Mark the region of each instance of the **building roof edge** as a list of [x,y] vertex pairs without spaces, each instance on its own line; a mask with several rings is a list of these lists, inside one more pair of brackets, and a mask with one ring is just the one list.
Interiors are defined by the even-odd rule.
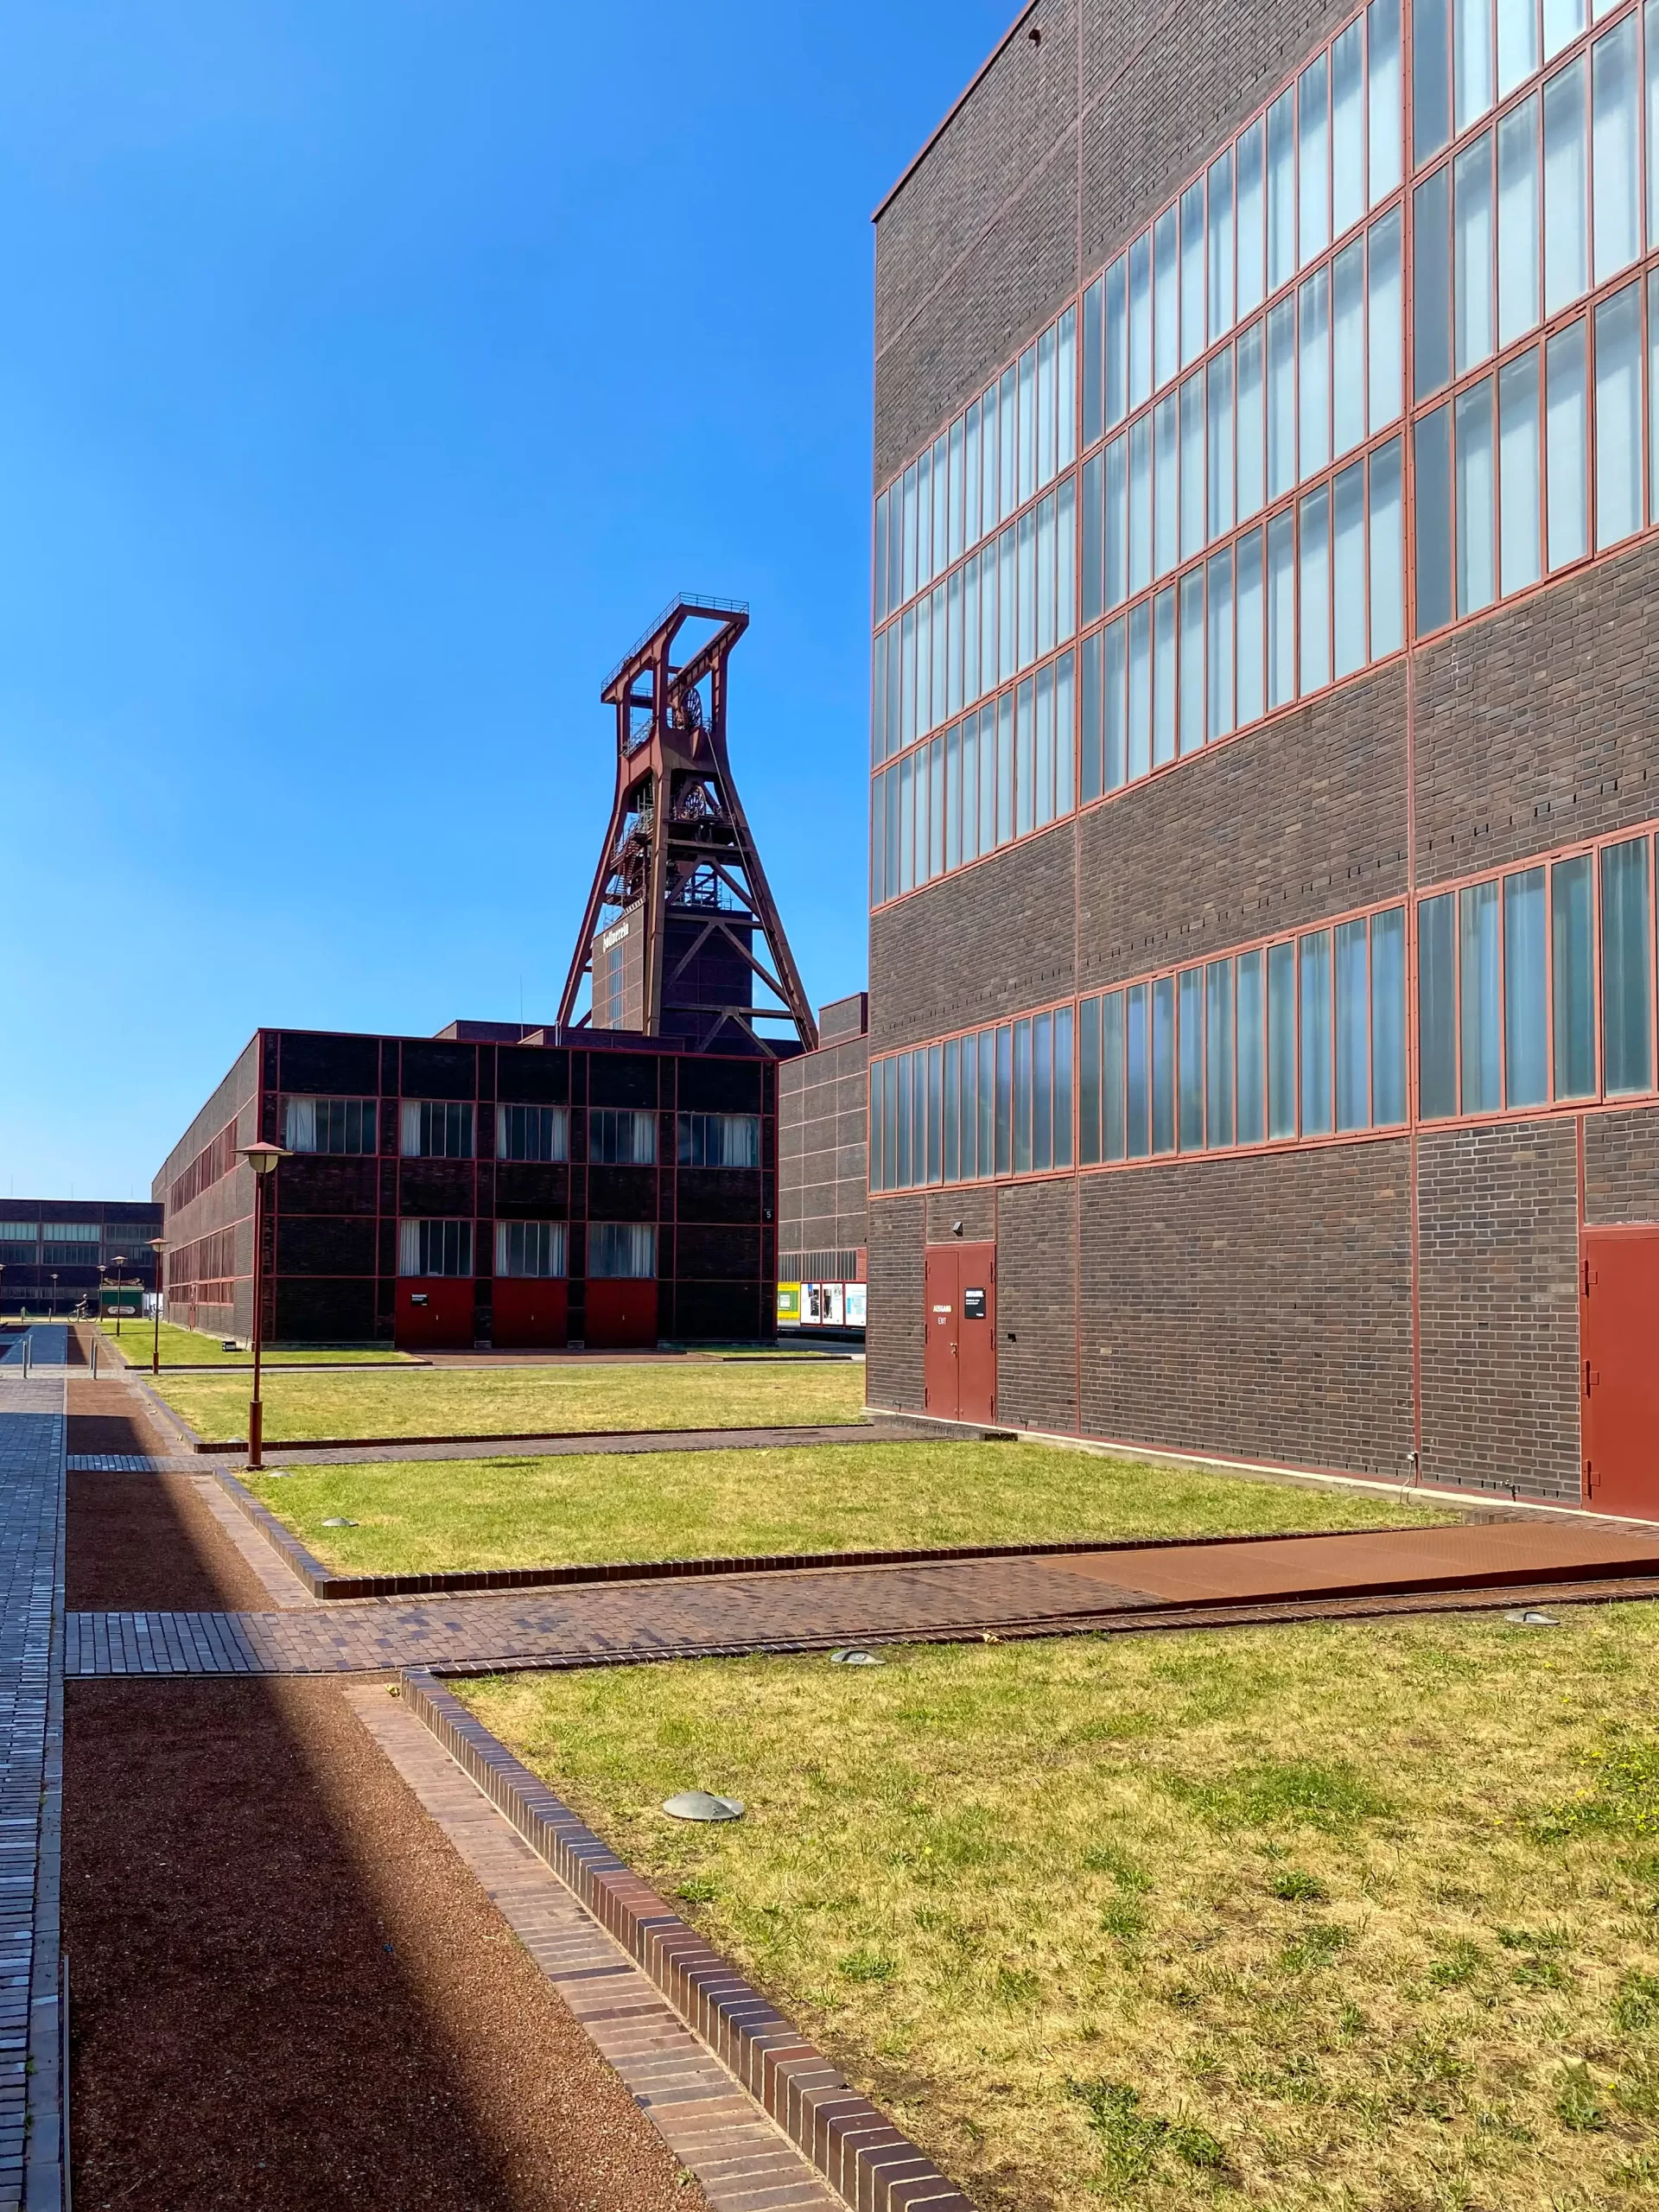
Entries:
[[948,129],[1038,5],[1038,0],[1026,0],[1006,31],[976,73],[879,203],[870,219],[873,224],[878,222]]

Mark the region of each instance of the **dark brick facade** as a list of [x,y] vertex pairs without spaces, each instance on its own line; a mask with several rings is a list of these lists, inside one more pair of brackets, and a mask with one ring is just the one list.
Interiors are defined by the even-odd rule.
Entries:
[[858,1256],[867,1245],[868,1071],[868,995],[861,992],[819,1009],[820,1048],[781,1065],[779,1072],[779,1274],[782,1280],[861,1280]]

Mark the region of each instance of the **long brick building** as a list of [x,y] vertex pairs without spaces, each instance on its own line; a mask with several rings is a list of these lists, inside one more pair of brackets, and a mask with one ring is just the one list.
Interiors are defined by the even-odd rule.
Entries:
[[1659,821],[1659,704],[1654,690],[1659,500],[1659,6],[1577,0],[1268,0],[1249,8],[1035,0],[877,213],[869,1255],[872,1402],[1167,1449],[1656,1513],[1649,1325],[1659,1306],[1659,1111],[1656,1111],[1654,828]]

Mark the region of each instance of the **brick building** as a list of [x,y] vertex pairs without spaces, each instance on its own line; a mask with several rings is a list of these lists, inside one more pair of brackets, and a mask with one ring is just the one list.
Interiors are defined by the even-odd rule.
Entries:
[[259,1137],[289,1149],[271,1179],[260,1274],[268,1341],[437,1346],[645,1345],[668,1339],[754,1339],[774,1332],[777,1063],[759,1054],[695,1054],[671,1039],[461,1021],[430,1039],[260,1029],[190,1126],[155,1179],[154,1196],[166,1209],[168,1313],[184,1325],[246,1339],[253,1313],[253,1177],[238,1149]]
[[137,1287],[146,1295],[155,1287],[155,1257],[149,1241],[163,1234],[162,1208],[148,1202],[9,1199],[0,1202],[0,1311],[68,1313],[80,1306],[90,1311],[98,1304],[99,1287]]
[[1648,1349],[1659,1304],[1654,862],[1659,759],[1653,667],[1659,538],[1659,7],[1603,0],[1267,0],[1250,9],[1036,0],[876,215],[870,1272],[872,1402],[1163,1448],[1658,1513]]
[[819,1008],[817,1049],[782,1063],[779,1071],[779,1323],[862,1328],[867,1265],[868,995],[861,991]]

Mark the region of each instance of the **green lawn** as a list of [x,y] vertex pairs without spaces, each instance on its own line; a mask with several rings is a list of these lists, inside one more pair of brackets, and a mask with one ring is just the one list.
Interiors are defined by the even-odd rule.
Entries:
[[[1519,1630],[1494,1616],[893,1651],[879,1671],[781,1658],[510,1677],[463,1686],[471,1706],[937,2158],[986,2212],[1085,2212],[1104,2201],[1171,2209],[1248,2205],[1283,2212],[1605,2212],[1659,2194],[1659,1611],[1564,1607],[1557,1630]],[[660,1800],[690,1785],[742,1797],[748,1816],[727,1827],[687,1827],[661,1815]]]
[[[223,1351],[221,1338],[162,1321],[160,1325],[160,1356],[163,1364],[247,1364],[251,1353],[245,1350]],[[261,1358],[270,1363],[317,1363],[351,1364],[391,1361],[402,1362],[409,1357],[387,1347],[377,1349],[331,1349],[265,1350]],[[99,1333],[138,1365],[149,1367],[156,1329],[153,1321],[124,1321],[118,1340],[112,1323],[101,1324]]]
[[[244,1478],[321,1560],[346,1572],[415,1573],[613,1560],[1200,1534],[1238,1534],[1411,1524],[1456,1517],[1414,1503],[1187,1472],[1036,1445],[915,1441],[769,1449],[534,1458],[302,1468],[273,1482]],[[324,1526],[336,1517],[358,1523],[348,1529]]]
[[[861,1417],[864,1370],[861,1366],[840,1363],[576,1363],[487,1370],[410,1368],[403,1372],[272,1375],[262,1391],[266,1444],[331,1438],[514,1434],[854,1422]],[[200,1434],[211,1440],[245,1434],[247,1377],[162,1374],[158,1386],[164,1397]]]

